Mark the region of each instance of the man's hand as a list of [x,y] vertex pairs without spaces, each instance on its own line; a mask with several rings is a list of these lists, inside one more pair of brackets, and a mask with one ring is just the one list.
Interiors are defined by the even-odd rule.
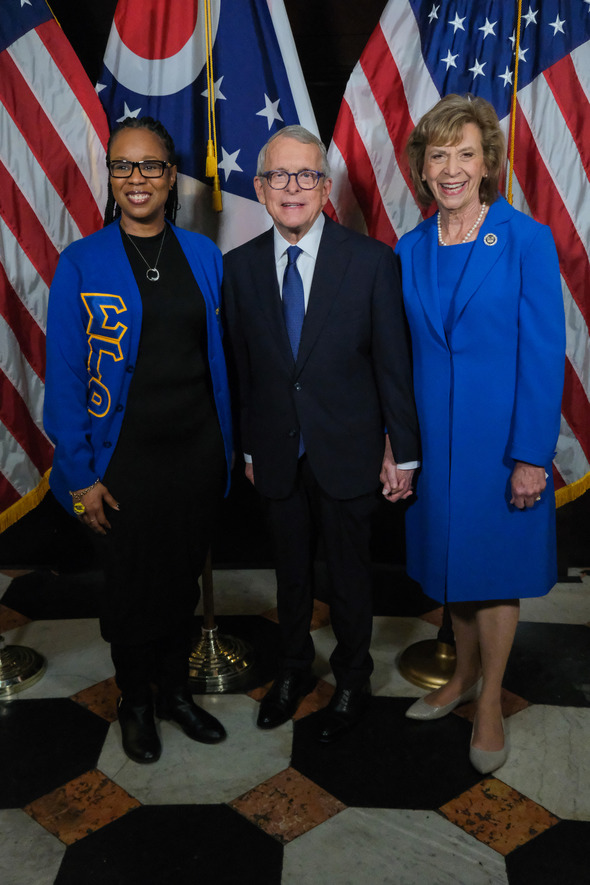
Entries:
[[382,494],[389,501],[393,503],[406,499],[413,494],[412,483],[414,473],[414,469],[400,469],[397,465],[394,459],[388,435],[385,436],[385,448],[382,466],[379,478],[383,485]]

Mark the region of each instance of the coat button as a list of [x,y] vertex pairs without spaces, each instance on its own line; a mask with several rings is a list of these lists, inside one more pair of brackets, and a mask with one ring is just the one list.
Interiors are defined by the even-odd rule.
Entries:
[[297,431],[292,429],[292,430],[289,431],[288,435],[290,438],[294,438],[297,434]]
[[302,388],[302,386],[300,382],[296,382],[294,385],[295,390],[300,391]]
[[118,404],[116,408],[116,412],[120,412],[123,411],[123,407],[124,408],[122,404]]
[[112,447],[112,443],[109,441],[105,441],[103,445],[104,445],[105,448],[109,448]]
[[134,366],[132,365],[128,365],[126,369],[126,371],[130,373],[134,371]]

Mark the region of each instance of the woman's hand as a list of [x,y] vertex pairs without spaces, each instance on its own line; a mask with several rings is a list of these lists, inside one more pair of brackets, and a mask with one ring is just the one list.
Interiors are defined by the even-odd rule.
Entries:
[[526,462],[516,461],[511,476],[511,481],[512,497],[510,503],[521,510],[533,507],[535,503],[539,500],[546,486],[546,476],[544,468]]
[[383,496],[390,502],[394,503],[400,500],[404,500],[413,494],[412,483],[414,473],[414,469],[400,469],[394,459],[389,437],[386,433],[385,438],[385,449],[379,478],[383,486],[382,491]]
[[73,500],[80,503],[85,507],[85,511],[79,515],[80,521],[91,528],[95,533],[105,535],[107,529],[111,528],[110,524],[105,514],[104,507],[104,502],[115,510],[119,510],[119,505],[102,483],[98,482],[81,497],[78,496],[80,492],[73,492]]

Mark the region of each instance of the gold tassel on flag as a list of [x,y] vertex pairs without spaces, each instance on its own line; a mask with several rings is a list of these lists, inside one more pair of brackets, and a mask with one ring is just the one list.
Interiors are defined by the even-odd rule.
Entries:
[[214,210],[218,212],[222,212],[222,197],[218,173],[217,142],[215,112],[215,104],[213,62],[212,56],[213,46],[211,16],[211,0],[205,0],[205,26],[208,106],[208,137],[205,176],[213,179],[212,205]]

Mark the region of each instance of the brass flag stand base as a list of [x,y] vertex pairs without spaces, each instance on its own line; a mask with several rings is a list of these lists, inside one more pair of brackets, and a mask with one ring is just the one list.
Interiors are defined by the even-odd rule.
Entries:
[[399,660],[398,667],[401,674],[407,681],[422,688],[434,690],[447,683],[454,673],[456,660],[455,647],[451,621],[447,605],[445,605],[443,611],[443,621],[436,640],[425,640],[415,643],[404,650]]
[[189,673],[190,687],[201,693],[221,693],[231,691],[239,685],[254,663],[253,649],[243,640],[231,636],[219,635],[214,619],[213,590],[211,557],[209,552],[202,576],[203,604],[204,619],[201,639],[194,643],[189,659]]
[[41,655],[34,650],[25,646],[5,645],[4,638],[0,636],[0,699],[6,699],[16,693],[28,688],[40,679],[46,670],[47,662]]

